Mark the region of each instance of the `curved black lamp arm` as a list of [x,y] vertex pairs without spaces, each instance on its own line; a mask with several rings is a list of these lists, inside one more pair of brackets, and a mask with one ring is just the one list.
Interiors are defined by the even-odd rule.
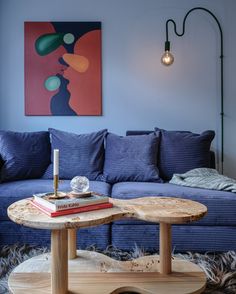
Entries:
[[178,33],[177,30],[175,21],[172,19],[168,19],[166,22],[166,35],[165,50],[170,50],[170,46],[168,30],[168,25],[169,23],[173,23],[174,27],[174,31],[176,35],[180,37],[184,35],[185,31],[185,26],[186,20],[189,14],[193,11],[198,10],[202,10],[206,12],[212,16],[216,22],[218,26],[220,33],[220,46],[221,54],[220,52],[221,66],[221,109],[220,113],[221,119],[221,171],[223,174],[224,152],[224,93],[223,72],[223,34],[221,26],[218,20],[214,14],[209,10],[205,8],[201,7],[196,7],[191,9],[186,13],[186,14],[183,21],[182,33]]

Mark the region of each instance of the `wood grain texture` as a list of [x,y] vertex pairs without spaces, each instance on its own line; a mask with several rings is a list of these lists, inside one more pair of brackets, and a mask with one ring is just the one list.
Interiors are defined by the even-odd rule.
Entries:
[[[173,257],[173,273],[169,275],[163,275],[158,272],[160,269],[160,259],[158,255],[142,257],[131,261],[117,261],[96,252],[83,251],[79,250],[77,252],[78,257],[69,261],[69,293],[88,294],[114,294],[122,291],[135,290],[139,293],[144,294],[174,294],[201,293],[205,286],[206,280],[204,273],[198,266],[190,262]],[[49,253],[34,257],[24,262],[14,269],[9,279],[9,286],[13,294],[33,293],[29,291],[34,289],[34,293],[50,293],[50,277],[51,255]]]
[[172,242],[171,229],[171,225],[169,224],[164,223],[160,222],[160,243],[159,241],[160,247],[160,273],[163,274],[169,274],[171,273],[172,265],[172,258],[171,254],[172,250]]
[[30,204],[29,199],[19,200],[8,207],[8,215],[11,220],[19,224],[33,228],[48,229],[70,229],[82,227],[90,227],[110,223],[110,222],[124,218],[133,218],[157,223],[162,222],[173,224],[177,224],[186,223],[199,220],[206,214],[207,209],[204,205],[194,201],[183,199],[167,197],[146,197],[127,200],[111,199],[109,200],[114,204],[113,208],[75,214],[51,218],[38,210]]
[[76,254],[77,246],[76,242],[77,240],[77,230],[75,229],[69,229],[68,232],[68,257],[69,259],[73,259],[76,258]]
[[[127,291],[135,291],[141,294],[167,294],[201,293],[205,286],[206,280],[205,275],[199,267],[187,261],[175,259],[171,261],[171,224],[180,224],[198,220],[206,214],[207,208],[203,205],[194,201],[169,197],[147,197],[127,200],[109,199],[114,204],[114,208],[75,214],[52,218],[44,214],[30,204],[29,199],[21,200],[12,204],[8,209],[8,215],[10,219],[17,223],[28,227],[52,230],[52,255],[46,254],[27,260],[16,268],[9,277],[9,286],[12,292],[17,294],[28,293],[51,293],[51,288],[53,294],[77,293],[83,294],[115,294]],[[97,252],[77,251],[77,257],[69,260],[69,275],[68,271],[68,258],[75,257],[76,241],[76,229],[82,227],[89,227],[109,223],[124,218],[133,218],[156,223],[160,222],[161,231],[160,238],[161,256],[150,256],[123,262],[114,260]],[[67,230],[69,230],[69,252],[68,256],[68,237]],[[69,277],[69,289],[68,286],[68,275]]]
[[51,262],[51,293],[54,294],[66,294],[68,291],[68,239],[67,230],[53,230],[51,233],[51,257],[52,255]]

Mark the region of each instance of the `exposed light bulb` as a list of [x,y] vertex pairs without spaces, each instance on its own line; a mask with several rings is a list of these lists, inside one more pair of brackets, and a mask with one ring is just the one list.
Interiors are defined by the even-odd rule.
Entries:
[[162,64],[166,66],[168,66],[172,64],[173,64],[174,60],[174,57],[167,49],[163,55],[162,54],[161,60]]

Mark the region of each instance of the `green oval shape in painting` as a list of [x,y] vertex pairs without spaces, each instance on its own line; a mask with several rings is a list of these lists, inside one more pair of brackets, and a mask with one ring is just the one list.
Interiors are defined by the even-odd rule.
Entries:
[[50,91],[53,91],[59,88],[61,83],[60,79],[56,76],[52,76],[48,77],[44,83],[45,88]]
[[57,33],[53,33],[51,34],[46,34],[41,36],[36,40],[35,45],[36,52],[41,56],[44,56],[50,53],[55,50],[61,45],[63,44],[63,35],[65,34]]

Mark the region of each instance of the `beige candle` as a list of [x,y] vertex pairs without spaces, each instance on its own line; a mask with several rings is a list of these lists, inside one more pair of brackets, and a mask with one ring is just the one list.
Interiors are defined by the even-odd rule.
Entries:
[[58,188],[59,174],[59,151],[58,149],[54,149],[53,160],[53,168],[54,184],[54,193],[56,197],[57,195]]

